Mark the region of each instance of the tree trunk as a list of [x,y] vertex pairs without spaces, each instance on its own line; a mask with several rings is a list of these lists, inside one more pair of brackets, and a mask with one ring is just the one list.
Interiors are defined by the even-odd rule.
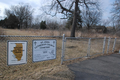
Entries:
[[77,21],[77,17],[78,5],[79,0],[76,0],[75,5],[75,9],[74,14],[72,27],[71,32],[71,37],[75,37],[75,30]]

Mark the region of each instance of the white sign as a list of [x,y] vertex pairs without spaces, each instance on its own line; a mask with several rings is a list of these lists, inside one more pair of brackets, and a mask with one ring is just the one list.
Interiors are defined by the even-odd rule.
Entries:
[[56,40],[33,40],[33,62],[35,62],[47,60],[56,59]]
[[8,46],[7,55],[8,61],[7,59],[7,64],[10,65],[24,64],[27,63],[27,41],[8,41],[7,46]]

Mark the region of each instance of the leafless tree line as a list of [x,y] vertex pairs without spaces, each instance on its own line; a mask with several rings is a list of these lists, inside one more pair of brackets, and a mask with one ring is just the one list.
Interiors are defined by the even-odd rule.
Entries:
[[[45,6],[42,8],[47,15],[50,15],[55,16],[59,13],[63,15],[61,19],[68,19],[69,15],[71,18],[71,22],[72,26],[71,28],[71,32],[70,36],[73,37],[75,37],[75,33],[76,27],[78,24],[78,18],[80,22],[80,23],[82,26],[86,26],[89,30],[92,26],[101,25],[102,12],[101,11],[99,7],[100,6],[98,0],[50,0],[52,1],[50,5]],[[17,18],[19,22],[18,26],[21,28],[35,28],[40,29],[40,23],[41,19],[37,19],[38,17],[36,19],[36,21],[33,17],[33,15],[34,9],[28,4],[21,3],[17,5],[13,5],[9,8],[11,9],[5,9],[5,13],[7,17],[8,18],[9,18],[11,14],[17,17]],[[115,26],[119,27],[120,25],[120,2],[119,0],[115,0],[114,4],[113,2],[113,7],[112,11],[111,11],[113,15],[111,22],[112,22],[113,22],[113,26]],[[48,29],[59,29],[61,25],[62,24],[58,24],[60,23],[54,21],[48,20],[47,22],[46,20],[47,28]],[[108,24],[109,22],[110,24],[110,21],[106,20],[105,22],[104,20],[104,25]],[[34,22],[32,21],[35,20]],[[65,28],[64,26],[63,28]],[[70,16],[71,15],[73,16]]]
[[5,13],[8,19],[10,15],[12,15],[16,16],[19,22],[19,24],[18,24],[21,30],[23,28],[28,28],[28,26],[31,26],[33,15],[33,11],[34,11],[30,5],[28,4],[20,3],[17,5],[13,5],[9,8],[11,9],[5,9]]
[[113,8],[111,12],[112,14],[112,18],[113,26],[116,28],[120,28],[120,0],[115,0],[115,2],[113,4]]

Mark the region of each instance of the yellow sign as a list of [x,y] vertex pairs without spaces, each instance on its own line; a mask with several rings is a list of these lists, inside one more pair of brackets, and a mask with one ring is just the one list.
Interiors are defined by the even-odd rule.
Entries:
[[19,61],[20,61],[22,56],[23,56],[23,47],[22,43],[16,43],[16,47],[14,47],[13,54],[14,54],[16,59]]
[[7,47],[8,45],[7,52],[7,64],[10,65],[14,65],[23,64],[27,63],[27,41],[8,41]]

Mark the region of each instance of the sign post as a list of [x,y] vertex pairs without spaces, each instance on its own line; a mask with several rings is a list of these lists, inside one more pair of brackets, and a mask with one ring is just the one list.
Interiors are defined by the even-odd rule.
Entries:
[[56,40],[33,40],[33,62],[46,61],[47,60],[56,59]]

